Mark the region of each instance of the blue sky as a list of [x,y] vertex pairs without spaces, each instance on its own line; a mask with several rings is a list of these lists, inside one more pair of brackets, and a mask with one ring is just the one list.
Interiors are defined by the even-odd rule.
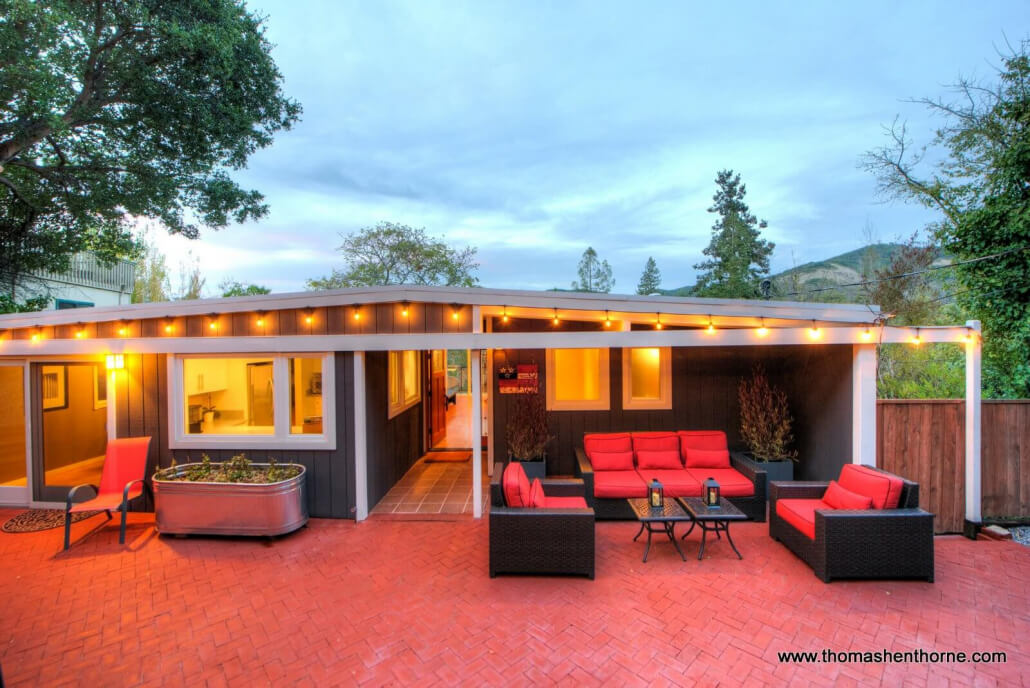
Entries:
[[590,244],[613,266],[617,292],[632,293],[648,256],[656,257],[666,289],[692,283],[714,219],[708,212],[717,171],[729,167],[742,174],[752,211],[770,223],[764,235],[776,243],[773,271],[859,248],[867,224],[881,241],[909,235],[934,218],[928,211],[878,199],[873,178],[857,166],[862,153],[884,142],[882,126],[900,114],[917,140],[929,140],[935,123],[911,97],[947,95],[946,85],[961,75],[991,77],[1006,36],[1014,44],[1027,35],[1030,5],[1019,2],[710,3],[686,2],[371,2],[250,0],[248,6],[267,16],[267,33],[285,80],[285,91],[304,106],[303,122],[254,156],[239,181],[264,193],[272,211],[263,221],[205,233],[199,242],[161,238],[172,266],[190,250],[207,276],[209,292],[226,276],[286,291],[303,289],[304,280],[341,267],[340,236],[385,219],[422,228],[455,244],[478,246],[483,286],[519,288],[568,287],[582,251]]

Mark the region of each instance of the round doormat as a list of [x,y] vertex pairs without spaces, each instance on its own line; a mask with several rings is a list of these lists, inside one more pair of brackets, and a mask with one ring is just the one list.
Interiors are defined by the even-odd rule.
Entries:
[[[41,531],[54,528],[63,527],[65,514],[64,510],[56,509],[30,509],[7,520],[0,529],[9,533],[20,533]],[[96,515],[100,511],[90,511],[88,512],[80,512],[72,514],[72,522],[77,522]]]

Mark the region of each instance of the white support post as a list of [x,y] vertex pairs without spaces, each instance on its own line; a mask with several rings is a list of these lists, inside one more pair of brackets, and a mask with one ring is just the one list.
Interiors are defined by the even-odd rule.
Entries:
[[[494,461],[494,438],[493,409],[494,401],[493,390],[494,350],[489,348],[486,352],[487,361],[486,368],[487,372],[485,381],[487,393],[486,398],[487,413],[486,418],[487,454],[487,476],[493,477]],[[492,318],[486,322],[486,332],[493,332],[492,322]]]
[[971,336],[965,345],[966,349],[965,371],[966,375],[965,402],[965,521],[978,525],[982,519],[981,448],[981,404],[982,398],[981,379],[982,346],[980,321],[972,320],[967,322]]
[[472,402],[472,442],[473,516],[477,519],[482,518],[482,449],[481,445],[482,427],[481,361],[481,351],[473,348],[470,352],[470,382]]
[[359,522],[365,520],[368,516],[367,459],[367,446],[365,352],[356,350],[353,355],[354,393],[353,406],[354,428],[355,466],[355,520]]
[[877,430],[876,426],[877,400],[876,378],[877,350],[876,344],[855,344],[853,348],[853,409],[852,432],[853,438],[852,463],[876,467],[877,462],[876,449]]

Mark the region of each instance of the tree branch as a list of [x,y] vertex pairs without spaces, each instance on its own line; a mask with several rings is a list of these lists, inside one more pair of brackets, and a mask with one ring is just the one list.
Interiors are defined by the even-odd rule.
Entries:
[[7,187],[17,199],[34,211],[39,209],[24,196],[16,185],[4,176],[0,176],[0,184]]

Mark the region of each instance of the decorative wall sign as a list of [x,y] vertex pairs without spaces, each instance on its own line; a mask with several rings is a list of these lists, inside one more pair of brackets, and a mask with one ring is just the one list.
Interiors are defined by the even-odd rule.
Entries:
[[539,390],[539,377],[537,364],[520,364],[516,366],[503,366],[498,369],[498,391],[502,394],[536,394]]

